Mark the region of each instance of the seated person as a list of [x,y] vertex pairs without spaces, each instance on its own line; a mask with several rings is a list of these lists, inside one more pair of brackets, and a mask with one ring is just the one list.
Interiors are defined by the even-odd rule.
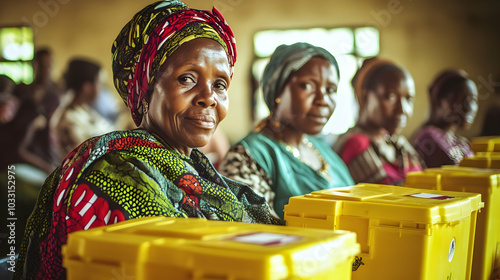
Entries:
[[258,125],[256,131],[251,133],[230,149],[219,169],[221,173],[231,178],[248,184],[258,193],[263,195],[282,220],[284,216],[283,210],[290,197],[309,193],[318,190],[352,185],[353,181],[345,165],[329,146],[320,139],[313,136],[321,131],[332,114],[336,105],[337,88],[339,83],[339,69],[336,59],[325,49],[305,43],[297,43],[290,45],[281,45],[276,49],[264,71],[262,85],[265,102],[270,110],[270,115]]
[[60,154],[63,158],[82,142],[91,137],[104,134],[113,130],[113,126],[95,110],[91,106],[92,102],[98,97],[99,83],[98,78],[100,70],[99,65],[87,59],[73,59],[68,63],[68,68],[64,76],[66,83],[68,104],[64,104],[55,111],[52,120],[51,127],[55,137]]
[[393,62],[377,58],[370,58],[365,61],[354,77],[352,82],[359,105],[359,117],[356,125],[339,137],[334,144],[333,149],[339,154],[346,164],[355,182],[401,185],[408,172],[422,170],[423,166],[418,154],[404,136],[398,134],[399,130],[406,126],[407,120],[412,114],[415,91],[412,77],[408,72]]
[[478,92],[475,84],[463,70],[447,70],[440,73],[435,79],[429,89],[429,97],[431,108],[430,116],[426,123],[416,133],[412,141],[413,145],[428,167],[438,167],[444,165],[458,165],[463,158],[472,156],[473,152],[467,139],[456,134],[456,129],[469,129],[475,118],[478,108],[477,100],[478,96]]
[[112,47],[112,64],[115,87],[130,109],[138,130],[118,131],[89,139],[74,149],[49,177],[41,190],[35,209],[28,222],[17,265],[14,279],[65,279],[65,271],[62,265],[61,247],[65,244],[69,233],[147,216],[196,217],[217,220],[272,224],[280,222],[271,215],[264,198],[257,195],[247,186],[221,176],[213,167],[208,159],[196,148],[206,145],[219,123],[225,118],[228,108],[228,89],[232,76],[236,53],[233,33],[219,12],[190,9],[181,1],[160,1],[147,6],[135,15],[120,32]]

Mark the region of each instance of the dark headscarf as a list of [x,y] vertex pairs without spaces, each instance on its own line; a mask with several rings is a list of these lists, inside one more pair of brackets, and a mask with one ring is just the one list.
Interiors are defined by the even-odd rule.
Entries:
[[153,3],[140,11],[126,24],[117,37],[112,47],[113,62],[112,64],[114,83],[122,99],[130,109],[136,125],[140,125],[142,118],[142,112],[141,103],[143,99],[149,100],[149,92],[155,81],[156,75],[165,61],[181,44],[197,38],[210,38],[220,43],[227,52],[231,73],[236,59],[236,47],[233,33],[218,10],[214,8],[210,11],[191,9],[185,4],[177,0],[167,0]]
[[282,45],[278,46],[272,55],[264,71],[262,81],[263,93],[264,99],[268,107],[272,111],[275,109],[276,105],[275,99],[281,94],[290,74],[303,66],[314,57],[321,57],[329,61],[336,69],[339,76],[339,69],[337,61],[333,55],[323,48],[311,45],[311,44],[301,42],[290,45]]
[[434,107],[438,101],[442,99],[447,97],[452,91],[454,87],[462,82],[469,80],[468,74],[464,70],[456,69],[449,69],[443,71],[439,74],[437,76],[429,88],[429,92],[431,103]]

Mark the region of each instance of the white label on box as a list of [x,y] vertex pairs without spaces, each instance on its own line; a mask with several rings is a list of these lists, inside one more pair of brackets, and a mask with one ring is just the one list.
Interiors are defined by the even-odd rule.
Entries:
[[454,197],[442,195],[440,194],[422,193],[418,193],[416,194],[408,195],[408,196],[420,198],[432,199],[443,200],[450,199],[454,198]]
[[267,246],[268,245],[272,245],[292,243],[298,241],[303,237],[290,235],[273,233],[265,232],[256,232],[248,234],[235,236],[229,239],[230,240],[238,242],[254,244]]

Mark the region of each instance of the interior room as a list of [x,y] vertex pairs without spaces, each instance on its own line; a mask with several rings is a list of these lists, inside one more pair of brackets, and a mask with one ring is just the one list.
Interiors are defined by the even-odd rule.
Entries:
[[[233,144],[250,131],[257,120],[253,120],[252,66],[255,59],[254,37],[258,31],[275,30],[353,27],[375,27],[379,35],[379,56],[396,61],[405,67],[413,76],[416,92],[414,113],[401,133],[408,137],[424,122],[428,115],[429,105],[427,90],[434,76],[441,70],[448,68],[458,68],[466,70],[478,86],[479,111],[473,125],[469,130],[458,132],[468,138],[480,135],[485,113],[489,107],[498,102],[497,89],[500,82],[499,54],[496,50],[500,39],[497,32],[500,24],[497,14],[500,9],[500,4],[496,1],[400,1],[393,0],[361,1],[278,1],[263,1],[225,0],[209,1],[193,0],[186,3],[191,6],[202,9],[218,8],[232,27],[237,41],[238,59],[230,89],[230,107],[228,116],[220,127]],[[19,0],[0,2],[0,26],[29,25],[33,27],[33,47],[48,46],[54,51],[54,79],[60,79],[68,60],[75,56],[89,57],[99,62],[105,70],[104,85],[113,92],[111,65],[111,45],[121,28],[137,9],[149,2],[141,1],[54,0],[38,1]],[[345,110],[355,116],[356,106]],[[336,109],[343,107],[340,103]],[[351,107],[352,103],[345,105]]]

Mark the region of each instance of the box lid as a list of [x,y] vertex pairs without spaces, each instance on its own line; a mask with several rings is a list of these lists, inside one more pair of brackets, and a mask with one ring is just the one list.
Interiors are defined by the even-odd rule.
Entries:
[[459,164],[460,166],[469,167],[484,168],[493,169],[497,169],[497,172],[500,173],[500,153],[498,152],[490,152],[492,153],[484,152],[481,152],[477,153],[473,156],[468,158],[464,158]]
[[474,152],[500,152],[500,137],[498,136],[487,136],[483,137],[476,137],[471,139],[471,147]]
[[[450,223],[461,219],[470,216],[472,212],[477,210],[483,207],[480,194],[459,192],[443,191],[410,188],[394,186],[374,184],[359,184],[354,186],[316,191],[304,196],[304,198],[319,199],[337,201],[343,204],[336,209],[341,209],[342,215],[363,216],[369,218],[389,219],[404,222],[427,223],[435,224],[438,223]],[[289,199],[291,205],[294,198]]]
[[437,189],[455,189],[461,186],[463,186],[470,190],[474,188],[479,189],[487,189],[500,187],[500,170],[492,169],[447,165],[439,168],[429,168],[422,171],[412,172],[407,174],[404,185],[406,187],[425,188],[429,187]]

